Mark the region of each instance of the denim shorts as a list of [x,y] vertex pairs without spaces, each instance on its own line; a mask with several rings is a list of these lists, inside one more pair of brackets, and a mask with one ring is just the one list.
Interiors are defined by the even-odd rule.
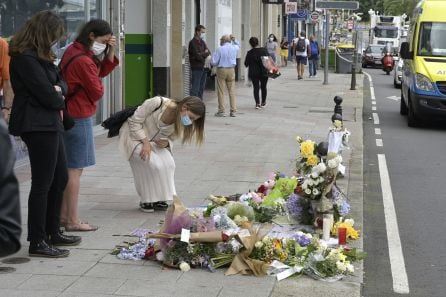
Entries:
[[90,166],[95,165],[94,136],[93,138],[93,117],[86,118],[74,119],[75,123],[74,127],[64,133],[64,142],[67,160],[67,167],[71,169],[81,169]]

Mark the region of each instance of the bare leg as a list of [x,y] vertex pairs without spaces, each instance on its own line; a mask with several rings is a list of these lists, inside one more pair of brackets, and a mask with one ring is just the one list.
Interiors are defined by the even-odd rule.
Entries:
[[78,202],[80,186],[80,178],[84,169],[68,169],[68,173],[69,179],[63,195],[63,201],[61,211],[61,224],[64,225],[71,224],[69,225],[75,224],[79,222],[78,211]]

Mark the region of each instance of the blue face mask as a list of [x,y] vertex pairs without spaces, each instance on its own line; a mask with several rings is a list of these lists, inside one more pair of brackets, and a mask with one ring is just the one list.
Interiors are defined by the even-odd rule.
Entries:
[[186,114],[181,116],[181,122],[184,126],[188,126],[192,124],[192,122],[190,118],[187,113]]

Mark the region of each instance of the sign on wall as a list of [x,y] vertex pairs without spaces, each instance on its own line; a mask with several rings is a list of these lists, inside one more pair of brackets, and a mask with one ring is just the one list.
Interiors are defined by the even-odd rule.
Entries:
[[287,2],[289,3],[285,3],[285,13],[288,14],[293,14],[297,13],[297,2]]

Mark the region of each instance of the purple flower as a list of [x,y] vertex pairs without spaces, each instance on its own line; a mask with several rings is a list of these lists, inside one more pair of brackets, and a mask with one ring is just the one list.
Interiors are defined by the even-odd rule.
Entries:
[[305,233],[300,232],[299,233],[292,236],[292,240],[293,239],[302,247],[306,246],[310,244],[312,240],[313,239],[309,237],[304,234]]
[[349,203],[348,203],[344,200],[339,207],[339,214],[342,216],[346,216],[349,212],[351,207],[350,207]]
[[300,203],[300,198],[297,194],[293,193],[288,198],[286,202],[286,207],[290,215],[296,217],[300,216],[300,215],[302,211],[302,207]]

